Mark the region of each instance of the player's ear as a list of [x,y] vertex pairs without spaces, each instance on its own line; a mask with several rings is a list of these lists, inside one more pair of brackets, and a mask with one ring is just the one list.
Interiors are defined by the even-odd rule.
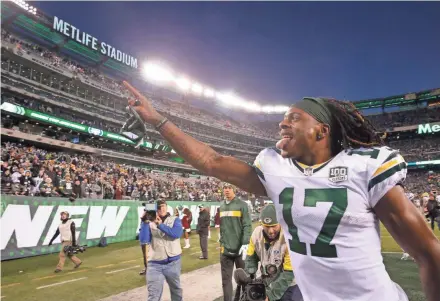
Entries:
[[325,137],[329,136],[330,134],[330,126],[327,124],[323,124],[321,128],[322,132],[322,136]]
[[330,127],[326,124],[320,124],[320,126],[317,131],[317,136],[316,138],[318,141],[321,140],[330,135]]

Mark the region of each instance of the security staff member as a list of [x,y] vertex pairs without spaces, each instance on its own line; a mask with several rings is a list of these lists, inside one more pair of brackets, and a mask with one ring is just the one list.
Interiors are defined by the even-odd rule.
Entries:
[[[52,245],[53,241],[61,234],[61,239],[62,247],[59,254],[59,262],[56,268],[55,273],[61,272],[64,266],[66,255],[64,251],[64,246],[76,246],[75,223],[69,218],[69,214],[66,210],[60,213],[61,217],[61,223],[58,228],[56,232],[50,241],[48,246]],[[74,263],[74,268],[78,268],[83,262],[77,257],[73,255],[69,255],[70,260]]]
[[261,225],[256,227],[251,237],[245,263],[245,271],[249,274],[256,274],[258,268],[258,264],[262,263],[260,268],[262,276],[265,280],[266,288],[267,301],[303,301],[302,296],[297,285],[295,283],[293,271],[289,254],[289,249],[287,245],[276,216],[275,205],[269,204],[262,209],[260,216]]
[[224,301],[231,301],[233,296],[232,291],[233,291],[232,282],[233,268],[235,263],[236,268],[244,268],[244,262],[242,256],[245,258],[252,230],[252,225],[250,215],[247,204],[235,196],[234,187],[228,183],[223,186],[223,190],[226,200],[220,204],[220,238],[221,256],[220,260]]

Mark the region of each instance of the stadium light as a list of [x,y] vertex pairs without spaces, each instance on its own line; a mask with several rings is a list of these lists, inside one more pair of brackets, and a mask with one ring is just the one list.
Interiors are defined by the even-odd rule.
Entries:
[[204,96],[208,98],[211,98],[215,97],[215,93],[214,90],[213,90],[209,88],[205,88],[204,91]]
[[258,104],[254,102],[249,102],[251,103],[248,103],[246,107],[247,109],[252,111],[255,112],[260,112],[262,111],[262,107]]
[[197,83],[193,83],[191,88],[192,92],[196,94],[197,95],[201,95],[203,91],[203,87],[199,84]]
[[[233,93],[227,92],[218,92],[213,89],[204,86],[197,82],[193,82],[185,76],[176,77],[173,71],[161,63],[152,61],[147,61],[141,69],[142,75],[149,81],[160,83],[172,83],[176,85],[176,88],[185,93],[189,91],[197,95],[202,95],[207,98],[211,98],[215,99],[228,107],[233,107],[256,113],[279,114],[285,113],[288,109],[288,106],[278,105],[273,106],[267,105],[263,106],[255,102],[246,100]],[[24,0],[13,0],[15,2],[22,1]]]
[[176,83],[179,89],[183,90],[184,91],[188,91],[190,89],[191,85],[190,81],[187,79],[183,77],[176,79]]
[[15,4],[19,6],[28,12],[33,14],[36,15],[37,9],[35,7],[31,6],[23,0],[12,0]]
[[145,62],[141,71],[143,76],[148,80],[155,82],[169,82],[174,80],[174,76],[171,70],[170,70],[166,67],[158,63],[152,62],[147,62],[146,64]]
[[261,109],[262,112],[267,113],[285,113],[289,108],[288,106],[278,105],[274,106],[263,106]]

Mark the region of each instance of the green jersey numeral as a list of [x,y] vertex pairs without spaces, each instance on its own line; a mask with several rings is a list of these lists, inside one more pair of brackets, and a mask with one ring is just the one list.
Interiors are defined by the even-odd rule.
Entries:
[[[316,207],[317,202],[331,202],[332,205],[328,213],[321,230],[317,238],[315,243],[310,245],[312,256],[332,258],[337,257],[337,253],[336,246],[330,244],[333,239],[340,222],[348,204],[347,192],[347,188],[330,188],[326,189],[305,189],[304,207]],[[295,252],[306,255],[306,244],[300,241],[298,235],[298,229],[294,223],[291,210],[293,204],[294,188],[285,188],[279,196],[279,202],[283,207],[282,212],[284,220],[288,226],[289,232],[293,238],[289,240],[290,249]]]
[[380,152],[380,149],[374,149],[372,150],[367,151],[357,150],[350,150],[348,153],[350,156],[355,154],[363,156],[368,156],[373,159],[377,159]]

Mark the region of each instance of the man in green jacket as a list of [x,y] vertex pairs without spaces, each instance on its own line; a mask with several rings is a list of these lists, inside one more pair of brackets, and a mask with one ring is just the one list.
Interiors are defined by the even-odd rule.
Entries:
[[256,274],[260,263],[261,276],[264,280],[266,287],[266,301],[303,301],[302,295],[295,281],[292,264],[290,259],[288,246],[276,216],[276,210],[274,204],[268,204],[262,210],[260,216],[260,226],[256,227],[252,234],[247,253],[245,264],[245,271],[249,274]]
[[226,200],[220,205],[220,230],[221,236],[220,240],[221,252],[221,256],[220,261],[221,265],[222,283],[224,301],[231,301],[233,288],[232,283],[233,268],[235,263],[236,268],[245,268],[244,259],[246,256],[252,230],[252,225],[250,215],[247,204],[235,196],[235,188],[229,184],[224,184],[223,190]]

